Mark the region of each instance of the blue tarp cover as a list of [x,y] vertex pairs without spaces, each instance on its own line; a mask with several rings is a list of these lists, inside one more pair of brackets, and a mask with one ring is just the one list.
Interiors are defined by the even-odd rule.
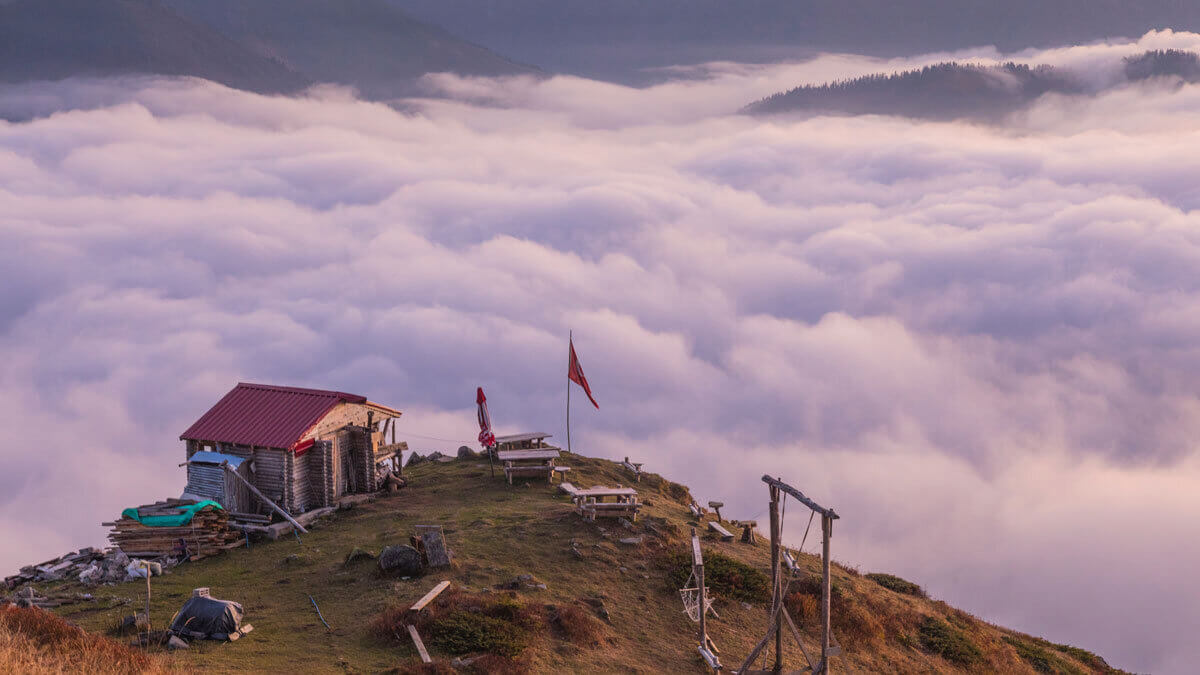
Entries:
[[194,453],[189,461],[193,462],[218,465],[224,462],[228,462],[231,467],[235,469],[245,460],[245,458],[217,452],[207,451],[199,451]]

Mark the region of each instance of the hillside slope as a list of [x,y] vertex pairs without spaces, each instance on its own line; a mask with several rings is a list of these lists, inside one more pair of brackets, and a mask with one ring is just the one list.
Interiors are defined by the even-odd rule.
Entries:
[[85,76],[108,76],[132,74],[151,74],[201,77],[237,88],[269,93],[294,91],[308,85],[310,80],[275,61],[262,57],[207,26],[179,16],[155,0],[17,0],[0,4],[0,83]]
[[[687,489],[647,473],[637,487],[647,505],[633,533],[613,523],[589,524],[573,513],[569,499],[541,481],[511,487],[491,476],[485,460],[469,459],[407,468],[408,488],[337,514],[315,526],[307,537],[262,543],[178,568],[153,582],[152,621],[165,624],[195,587],[210,586],[213,596],[242,602],[254,631],[233,644],[194,642],[190,650],[169,655],[178,665],[210,671],[409,672],[418,663],[410,642],[389,638],[389,609],[407,607],[441,579],[452,580],[455,590],[438,599],[431,617],[422,621],[422,634],[434,657],[445,663],[483,628],[499,624],[511,638],[497,639],[495,650],[515,656],[511,661],[497,657],[476,669],[545,672],[703,672],[694,647],[695,626],[683,613],[678,591],[691,518]],[[1103,660],[1081,649],[1052,644],[986,623],[923,595],[898,579],[861,575],[854,569],[834,565],[834,617],[836,636],[846,652],[832,661],[839,672],[932,672],[1079,673],[1112,672]],[[704,547],[720,619],[710,620],[710,633],[730,668],[753,647],[765,628],[764,573],[769,570],[767,542],[761,537],[756,545],[705,539]],[[376,553],[385,545],[406,543],[416,524],[441,523],[455,558],[455,567],[410,580],[384,577],[372,559],[345,560],[355,547]],[[93,631],[106,631],[143,602],[144,585],[131,583],[96,589],[97,603],[59,608],[61,615]],[[814,574],[796,581],[788,601],[810,645],[815,644],[815,577],[820,560],[806,555],[799,562]],[[575,485],[630,483],[630,474],[613,462],[566,455]],[[499,587],[524,574],[533,575],[510,597]],[[318,603],[330,629],[320,622],[309,595]],[[643,535],[641,544],[621,544],[620,538]],[[801,666],[794,648],[788,665]]]

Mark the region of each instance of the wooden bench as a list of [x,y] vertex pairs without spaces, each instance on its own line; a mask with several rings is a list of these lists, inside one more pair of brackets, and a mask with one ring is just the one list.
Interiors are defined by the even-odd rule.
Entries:
[[719,535],[723,541],[732,542],[734,538],[733,534],[729,532],[719,524],[713,521],[709,521],[708,524],[709,529],[713,531]]
[[579,489],[575,487],[572,483],[563,481],[559,486],[559,490],[573,497],[577,496],[579,492]]
[[602,503],[589,501],[580,505],[580,513],[587,519],[593,521],[599,517],[614,518],[626,518],[635,523],[641,507],[639,502],[635,501],[612,503]]
[[553,473],[556,474],[560,477],[560,482],[564,480],[566,473],[570,471],[572,467],[566,466],[554,466],[553,469]]
[[511,461],[507,461],[504,466],[504,470],[507,481],[511,486],[514,476],[546,476],[548,484],[552,482],[555,467],[550,463],[538,465],[514,465]]

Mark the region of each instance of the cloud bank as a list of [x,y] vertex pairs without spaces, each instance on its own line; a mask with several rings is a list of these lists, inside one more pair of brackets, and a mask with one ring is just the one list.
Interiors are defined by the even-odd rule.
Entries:
[[[612,457],[631,455],[747,519],[766,508],[761,474],[781,475],[842,514],[833,542],[837,558],[913,578],[947,601],[1001,624],[1094,649],[1124,668],[1185,673],[1200,655],[1189,629],[1200,624],[1200,589],[1188,581],[1200,558],[1192,521],[1200,511],[1200,295],[1199,88],[1164,82],[1118,88],[1089,99],[1048,98],[1002,127],[881,117],[747,118],[733,113],[746,102],[788,86],[878,70],[878,60],[833,54],[801,65],[714,64],[663,85],[634,89],[574,78],[486,80],[433,76],[428,85],[446,96],[389,107],[323,87],[295,99],[254,96],[201,81],[153,79],[49,83],[0,88],[0,114],[28,122],[0,123],[0,423],[12,432],[0,452],[0,568],[8,569],[101,540],[100,520],[182,488],[180,432],[238,379],[350,390],[408,411],[399,430],[420,450],[473,439],[473,387],[484,385],[501,429],[545,428],[562,440],[566,332],[570,329],[602,410],[573,416],[576,450]],[[1200,44],[1196,34],[1154,33],[1135,43],[1024,54],[1032,61],[1086,63],[1095,74],[1139,49]],[[803,521],[786,524],[798,544]]]

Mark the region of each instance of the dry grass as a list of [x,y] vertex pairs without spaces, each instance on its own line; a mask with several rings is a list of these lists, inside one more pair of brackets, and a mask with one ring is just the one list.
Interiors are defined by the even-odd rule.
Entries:
[[[629,471],[611,461],[565,454],[576,486],[634,484],[646,504],[634,530],[646,540],[637,546],[619,544],[627,529],[617,522],[586,523],[572,512],[570,500],[542,480],[508,486],[501,476],[492,477],[485,460],[428,463],[405,471],[410,487],[314,524],[301,542],[289,537],[176,568],[155,581],[151,615],[160,619],[173,615],[195,587],[210,586],[215,596],[240,601],[256,630],[232,645],[199,642],[169,657],[195,670],[312,673],[381,672],[448,673],[458,645],[442,645],[434,625],[457,613],[490,618],[506,626],[528,624],[523,648],[515,659],[493,654],[472,663],[469,671],[495,673],[592,672],[701,673],[695,646],[696,624],[687,619],[667,559],[688,550],[686,534],[695,520],[686,507],[687,489],[647,473],[635,484]],[[963,668],[923,647],[919,630],[925,616],[935,616],[965,635],[984,652],[977,670],[1002,673],[1038,672],[1003,636],[1010,634],[932,600],[890,591],[844,564],[833,565],[835,636],[845,651],[832,662],[835,671],[883,673],[960,673]],[[353,548],[375,551],[386,545],[406,542],[416,524],[441,523],[456,565],[410,580],[383,577],[372,563],[343,564]],[[767,601],[748,601],[716,593],[720,619],[709,620],[708,629],[726,661],[741,661],[766,631]],[[727,564],[732,588],[745,589],[770,569],[769,546],[726,542],[704,535],[705,555],[716,578],[721,556],[740,565]],[[65,607],[59,610],[90,631],[109,628],[145,590],[134,583],[94,589],[98,601],[92,608]],[[404,626],[404,610],[443,578],[453,583],[417,625],[437,664],[420,667]],[[819,632],[813,583],[801,580],[789,602],[809,648]],[[546,583],[547,589],[520,588],[513,604],[493,590],[524,573]],[[1086,653],[1053,649],[1053,656],[1088,672],[1102,672],[1085,664]],[[481,621],[457,621],[450,632],[473,640]],[[797,562],[809,575],[820,575],[819,558],[804,553]],[[790,670],[804,666],[798,648],[791,647],[785,664]],[[332,629],[320,623],[308,595],[315,597]],[[283,564],[294,554],[308,564]]]
[[51,613],[35,608],[19,608],[11,606],[0,608],[0,672],[35,675],[67,673],[89,673],[99,675],[113,675],[131,673],[164,673],[169,671],[162,660],[99,635],[88,633]]
[[406,645],[410,642],[406,627],[409,623],[415,625],[429,647],[445,654],[454,655],[491,654],[511,660],[518,658],[529,645],[533,636],[545,629],[547,621],[542,607],[518,598],[514,593],[494,594],[470,594],[459,591],[450,591],[438,597],[435,602],[417,616],[413,616],[403,607],[389,607],[374,618],[369,629],[376,638],[393,644]]
[[586,610],[575,604],[567,604],[556,607],[551,617],[552,622],[559,628],[570,642],[585,646],[595,646],[603,635],[605,631],[604,626]]

